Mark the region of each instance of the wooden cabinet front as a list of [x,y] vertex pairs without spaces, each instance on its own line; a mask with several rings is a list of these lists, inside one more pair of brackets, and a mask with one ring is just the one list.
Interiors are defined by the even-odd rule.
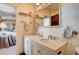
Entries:
[[53,51],[37,43],[33,41],[32,42],[32,55],[56,55],[56,52]]

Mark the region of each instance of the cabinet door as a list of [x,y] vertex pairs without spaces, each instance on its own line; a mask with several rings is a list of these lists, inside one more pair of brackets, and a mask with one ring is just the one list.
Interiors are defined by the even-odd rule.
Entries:
[[42,45],[35,42],[32,42],[32,54],[35,55],[56,55],[56,52],[51,50],[50,49],[43,46]]
[[36,44],[36,43],[32,41],[32,55],[40,55],[39,48],[40,46]]
[[43,55],[56,55],[56,52],[52,50],[50,50],[50,49],[43,46],[41,46],[40,49],[40,54]]

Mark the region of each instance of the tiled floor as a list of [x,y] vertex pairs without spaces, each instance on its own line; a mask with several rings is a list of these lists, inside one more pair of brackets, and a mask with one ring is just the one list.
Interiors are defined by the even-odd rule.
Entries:
[[0,55],[16,55],[16,46],[10,46],[12,47],[0,49]]

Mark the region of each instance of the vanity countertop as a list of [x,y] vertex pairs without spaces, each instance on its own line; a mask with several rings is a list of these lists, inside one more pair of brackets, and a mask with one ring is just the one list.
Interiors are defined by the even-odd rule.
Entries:
[[[25,36],[26,40],[28,38],[44,46],[48,48],[54,50],[52,51],[56,51],[61,48],[67,44],[67,41],[66,40],[62,41],[64,40],[55,39],[57,40],[52,40],[50,39],[46,40],[41,37],[36,35],[31,35],[33,36]],[[63,39],[62,37],[61,39]]]

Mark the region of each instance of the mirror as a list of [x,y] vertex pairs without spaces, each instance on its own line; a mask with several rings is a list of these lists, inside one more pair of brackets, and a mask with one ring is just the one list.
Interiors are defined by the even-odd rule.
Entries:
[[60,14],[59,11],[60,11],[59,8],[59,3],[38,3],[40,4],[36,4],[35,8],[35,12],[36,18],[35,18],[37,25],[37,26],[50,27],[60,27],[60,21],[59,17],[60,19],[59,14]]

